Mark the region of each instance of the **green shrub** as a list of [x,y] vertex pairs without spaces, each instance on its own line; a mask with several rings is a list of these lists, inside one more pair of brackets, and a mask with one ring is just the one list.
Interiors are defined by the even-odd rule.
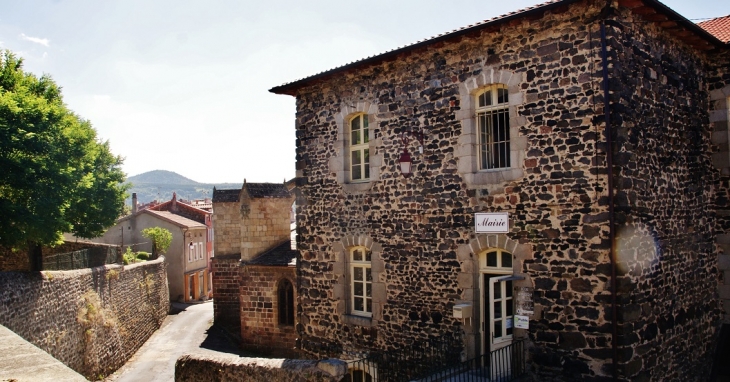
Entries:
[[130,247],[127,247],[126,251],[123,255],[123,261],[124,265],[128,265],[132,263],[136,262],[136,257],[134,252],[132,252]]
[[150,254],[146,252],[141,251],[136,253],[136,259],[141,261],[145,261],[149,260],[149,258]]

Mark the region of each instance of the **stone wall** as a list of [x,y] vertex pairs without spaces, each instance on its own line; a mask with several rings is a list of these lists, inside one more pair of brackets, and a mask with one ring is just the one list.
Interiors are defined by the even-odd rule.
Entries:
[[240,237],[241,259],[247,261],[268,250],[290,237],[290,214],[293,198],[249,198],[245,189],[242,193],[241,204]]
[[[287,279],[296,288],[296,271],[294,267],[246,265],[240,270],[241,280],[241,303],[241,334],[243,347],[262,353],[274,353],[280,356],[289,353],[293,356],[297,335],[294,325],[280,324],[278,314],[279,308],[278,288],[283,279]],[[296,289],[294,295],[296,302]]]
[[[300,291],[302,337],[342,344],[345,349],[402,348],[411,342],[465,330],[472,332],[471,354],[480,353],[481,339],[451,314],[454,303],[473,302],[475,309],[474,325],[479,325],[480,279],[474,260],[487,248],[500,248],[519,254],[512,271],[526,276],[528,285],[535,288],[535,314],[530,322],[531,356],[538,368],[532,372],[547,378],[584,380],[606,375],[604,361],[581,353],[583,349],[606,351],[610,345],[610,326],[606,312],[608,272],[606,176],[604,154],[599,149],[602,127],[594,117],[601,112],[598,23],[589,23],[605,2],[588,3],[549,12],[541,19],[513,23],[419,50],[396,60],[343,75],[301,90],[297,97],[297,151],[301,196],[297,201],[302,284]],[[387,292],[381,314],[354,324],[341,312],[346,300],[332,292],[340,280],[331,275],[337,259],[333,245],[352,235],[368,236],[380,244],[384,268],[377,276]],[[508,85],[515,162],[509,171],[474,172],[475,142],[471,96],[477,90],[495,82]],[[332,174],[331,157],[346,155],[338,137],[338,122],[357,112],[373,111],[370,133],[378,142],[377,153],[382,156],[378,180],[371,182],[366,190],[346,190]],[[483,239],[474,234],[473,212],[509,212],[512,223],[510,233]],[[411,140],[414,174],[405,180],[396,166],[403,149],[400,133],[409,128],[425,133],[424,154],[418,154],[417,143]],[[515,244],[524,245],[526,250],[516,251]]]
[[110,374],[125,363],[161,325],[169,309],[165,259],[162,257],[156,260],[127,266],[115,265],[73,271],[11,272],[0,272],[0,323],[89,379],[97,379]]
[[[42,247],[43,261],[44,269],[50,268],[52,269],[62,264],[55,264],[59,261],[68,263],[68,259],[58,255],[89,249],[88,260],[84,262],[93,266],[99,266],[111,260],[122,264],[121,251],[118,247],[105,244],[92,243],[87,241],[66,241],[61,244],[53,247],[46,246]],[[0,271],[26,271],[30,270],[30,266],[27,249],[15,250],[8,248],[0,247]],[[107,254],[110,249],[116,247],[117,254],[115,259]]]
[[616,18],[621,21],[608,26],[611,62],[611,118],[615,131],[614,163],[615,171],[616,250],[619,298],[619,347],[620,375],[632,380],[708,380],[717,340],[720,312],[717,289],[718,282],[714,200],[719,173],[713,164],[706,68],[711,64],[707,57],[671,38],[654,24],[641,23],[642,19],[625,10]]
[[343,361],[335,360],[312,361],[304,360],[248,358],[224,354],[191,354],[184,355],[177,360],[175,367],[175,382],[181,382],[218,381],[223,382],[245,381],[250,382],[339,382],[347,370],[347,366]]
[[720,248],[718,263],[720,280],[719,295],[721,299],[724,314],[723,319],[723,324],[730,325],[730,68],[730,53],[715,56],[718,63],[708,80],[710,99],[710,125],[712,129],[712,142],[714,146],[713,155],[713,162],[717,168],[721,170],[715,201],[717,210],[717,221],[716,228],[718,232],[718,244]]
[[[612,376],[612,325],[618,325],[618,378],[697,380],[705,378],[718,321],[717,260],[712,202],[717,173],[712,164],[703,56],[647,22],[620,10],[615,18],[628,20],[609,27],[611,119],[615,127],[614,168],[618,269],[619,322],[612,321],[609,204],[599,15],[606,1],[585,1],[547,11],[540,17],[512,21],[461,37],[416,49],[393,60],[332,75],[300,89],[297,94],[298,244],[300,251],[300,337],[353,349],[402,348],[412,341],[462,331],[472,336],[466,343],[479,352],[481,337],[451,316],[454,303],[472,302],[479,323],[479,256],[488,248],[504,249],[515,255],[512,272],[525,278],[524,285],[534,287],[535,311],[528,330],[531,374],[540,380],[603,380]],[[377,316],[353,320],[348,313],[346,297],[336,291],[343,280],[334,270],[339,268],[337,244],[357,235],[378,243],[383,267],[376,274],[386,294]],[[473,96],[478,90],[497,82],[508,87],[512,169],[477,172]],[[343,185],[336,167],[346,165],[346,120],[359,113],[368,113],[371,138],[370,154],[378,168],[371,182]],[[511,223],[509,234],[474,235],[474,212],[509,212]],[[424,152],[420,155],[414,138],[408,147],[413,157],[414,175],[404,180],[397,167],[403,148],[401,133],[411,130],[424,132]]]
[[[241,332],[240,307],[240,255],[235,254],[231,255],[216,255],[211,259],[213,288],[214,320],[215,323],[225,328],[231,333],[237,335]],[[217,240],[216,238],[216,252],[218,251]]]
[[241,219],[240,202],[216,202],[214,208],[214,213],[212,217],[214,229],[215,251],[214,256],[238,254],[240,259],[241,247]]

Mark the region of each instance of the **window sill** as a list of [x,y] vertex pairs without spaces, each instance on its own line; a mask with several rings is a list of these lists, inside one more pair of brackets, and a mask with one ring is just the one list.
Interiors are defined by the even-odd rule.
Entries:
[[350,325],[354,325],[366,327],[373,327],[373,322],[372,317],[355,315],[349,314],[344,314],[343,319],[344,323]]
[[345,193],[359,193],[369,191],[372,186],[373,182],[371,181],[364,181],[366,182],[351,183],[347,183],[343,184],[343,189]]
[[525,175],[521,168],[505,168],[503,169],[480,170],[474,173],[469,173],[463,174],[464,179],[468,186],[492,185],[503,184],[503,183],[520,179]]

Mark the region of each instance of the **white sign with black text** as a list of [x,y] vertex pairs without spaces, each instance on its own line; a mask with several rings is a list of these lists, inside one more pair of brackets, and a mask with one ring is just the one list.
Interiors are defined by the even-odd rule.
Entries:
[[515,315],[514,318],[514,323],[515,328],[524,329],[529,329],[529,317],[527,316]]
[[475,213],[475,233],[509,233],[509,216],[507,212],[502,212],[500,213]]

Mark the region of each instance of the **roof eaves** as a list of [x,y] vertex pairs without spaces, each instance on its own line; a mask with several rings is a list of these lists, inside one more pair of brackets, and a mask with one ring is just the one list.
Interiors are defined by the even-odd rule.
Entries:
[[684,27],[691,31],[718,48],[723,48],[729,45],[720,40],[714,35],[675,11],[664,4],[657,0],[643,0],[645,4],[648,4],[668,16],[669,20],[680,23],[682,27]]
[[[295,96],[298,89],[311,84],[335,74],[356,68],[376,64],[394,59],[398,56],[414,50],[473,33],[480,30],[510,22],[515,19],[526,18],[557,8],[583,0],[550,0],[544,3],[512,12],[448,32],[388,51],[321,72],[310,76],[274,87],[268,90],[272,93]],[[651,6],[668,15],[672,19],[717,47],[726,47],[730,46],[667,6],[656,0],[643,0],[645,5]]]
[[276,94],[295,95],[297,89],[334,74],[359,67],[395,59],[399,55],[421,48],[456,38],[476,32],[486,28],[506,23],[516,19],[529,17],[544,12],[583,0],[548,0],[547,2],[512,12],[466,26],[428,38],[379,54],[356,61],[307,77],[269,89],[268,91]]

